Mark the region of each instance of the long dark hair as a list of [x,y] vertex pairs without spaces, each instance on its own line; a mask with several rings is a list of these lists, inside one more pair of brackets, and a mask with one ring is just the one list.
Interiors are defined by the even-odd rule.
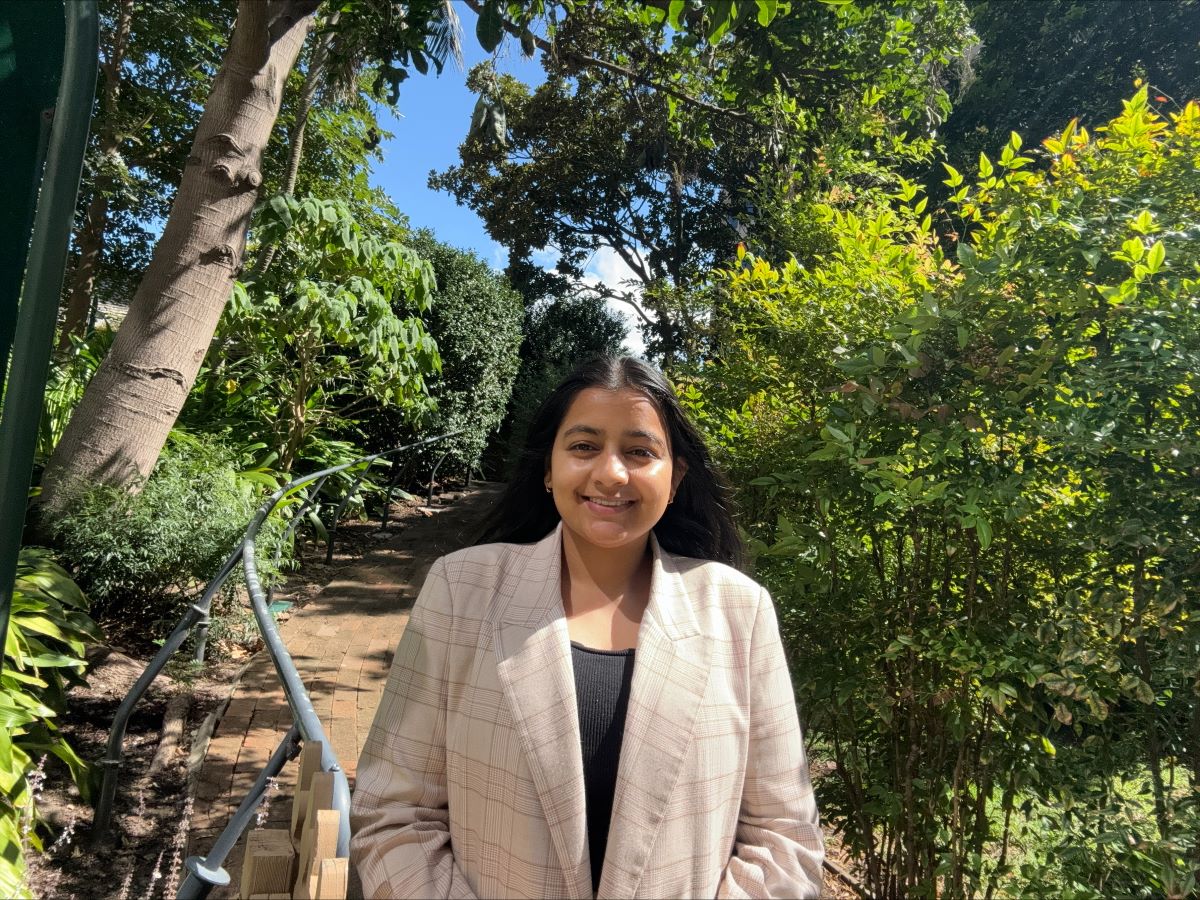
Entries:
[[673,500],[653,530],[662,548],[679,555],[722,562],[739,568],[743,562],[744,548],[731,515],[731,488],[714,465],[700,433],[687,417],[662,373],[646,363],[628,356],[597,355],[582,363],[555,388],[532,417],[524,448],[505,491],[485,521],[476,543],[502,542],[531,543],[544,538],[561,520],[553,498],[544,488],[545,473],[557,432],[576,394],[590,387],[611,390],[631,389],[645,396],[655,407],[666,425],[672,457],[685,460],[687,468]]

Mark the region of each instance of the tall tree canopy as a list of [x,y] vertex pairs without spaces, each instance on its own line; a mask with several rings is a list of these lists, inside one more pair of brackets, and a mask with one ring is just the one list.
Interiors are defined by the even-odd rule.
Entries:
[[579,280],[592,252],[608,246],[626,262],[637,282],[633,290],[608,292],[632,304],[642,317],[652,351],[669,358],[683,351],[689,313],[669,300],[670,289],[686,287],[745,240],[770,253],[793,249],[794,227],[773,219],[774,199],[813,190],[833,174],[846,175],[850,148],[869,151],[874,161],[854,166],[865,184],[878,183],[878,164],[928,153],[930,132],[948,110],[943,74],[969,39],[964,7],[955,0],[933,3],[902,1],[885,5],[848,2],[801,3],[763,28],[747,30],[739,39],[710,39],[701,32],[674,29],[653,11],[616,3],[587,5],[557,30],[551,51],[542,55],[547,81],[534,90],[484,64],[472,71],[468,84],[481,97],[475,123],[461,147],[459,164],[431,176],[431,186],[447,190],[482,216],[491,235],[520,259],[547,245],[560,252],[559,270]]
[[1172,109],[1200,96],[1200,59],[1196,37],[1200,32],[1200,4],[1194,0],[1156,0],[1152,2],[1073,0],[1047,3],[1035,0],[969,0],[970,18],[980,40],[973,75],[941,132],[950,161],[961,169],[977,160],[979,152],[997,153],[1013,130],[1034,141],[1060,131],[1064,121],[1077,117],[1087,127],[1107,121],[1119,111],[1135,77],[1152,85],[1151,99]]

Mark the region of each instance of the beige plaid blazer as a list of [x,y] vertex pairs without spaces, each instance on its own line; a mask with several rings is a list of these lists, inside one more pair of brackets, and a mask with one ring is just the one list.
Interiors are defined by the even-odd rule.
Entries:
[[[560,596],[561,526],[536,545],[494,544],[468,548],[437,560],[428,574],[396,652],[390,676],[359,763],[353,802],[351,855],[367,898],[592,898],[580,737],[568,632]],[[772,603],[764,588],[726,565],[669,555],[652,539],[654,557],[650,600],[640,628],[609,837],[598,896],[615,898],[752,897],[815,897],[821,895],[823,846],[793,694]]]

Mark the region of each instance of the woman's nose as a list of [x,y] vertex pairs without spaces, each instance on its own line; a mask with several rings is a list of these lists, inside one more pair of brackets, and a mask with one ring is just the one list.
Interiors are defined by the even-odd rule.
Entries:
[[597,457],[596,464],[593,474],[599,484],[622,484],[628,481],[628,470],[619,452],[604,452]]

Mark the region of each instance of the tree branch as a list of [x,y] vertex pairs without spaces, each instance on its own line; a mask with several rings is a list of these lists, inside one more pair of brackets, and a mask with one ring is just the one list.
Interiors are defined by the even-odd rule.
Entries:
[[[555,48],[543,38],[534,35],[534,42],[537,47],[547,53],[556,53],[561,58],[604,70],[620,75],[635,82],[672,96],[690,105],[709,112],[741,120],[749,119],[748,115],[742,111],[716,105],[696,97],[674,86],[662,84],[616,63],[577,52],[565,52]],[[515,37],[520,37],[523,31],[507,19],[502,19],[502,24],[505,30]],[[481,0],[464,0],[465,4],[478,15],[482,12]]]

